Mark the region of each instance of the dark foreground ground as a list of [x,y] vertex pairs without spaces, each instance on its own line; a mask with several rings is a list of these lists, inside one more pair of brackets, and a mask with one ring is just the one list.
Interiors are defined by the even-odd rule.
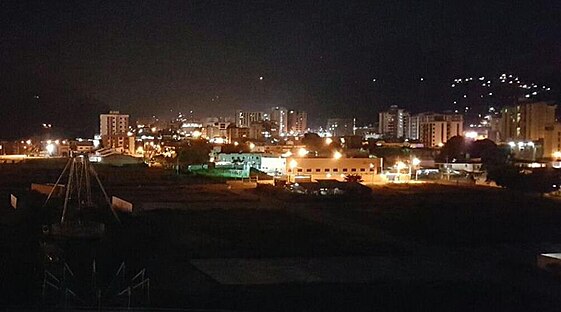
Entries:
[[[561,279],[538,270],[535,265],[538,252],[561,252],[561,207],[558,203],[545,198],[516,194],[505,190],[474,187],[469,188],[429,184],[375,187],[373,199],[350,202],[289,202],[258,194],[252,190],[240,191],[259,199],[248,202],[246,208],[230,208],[227,201],[219,208],[201,209],[200,203],[193,209],[151,212],[135,216],[122,216],[122,226],[111,225],[109,236],[98,242],[59,244],[61,255],[76,274],[71,286],[85,304],[95,305],[91,280],[92,259],[96,258],[97,288],[103,289],[104,306],[126,306],[126,297],[115,295],[126,283],[111,281],[121,262],[125,261],[128,278],[144,267],[150,280],[150,302],[140,290],[133,292],[132,304],[144,307],[276,311],[334,310],[339,311],[373,310],[534,311],[558,311],[561,304]],[[14,175],[13,171],[0,169],[0,304],[5,307],[24,309],[43,308],[61,309],[64,301],[56,291],[48,291],[43,305],[41,284],[45,268],[56,274],[60,264],[46,262],[40,245],[42,224],[49,214],[39,210],[35,202],[41,202],[41,197],[27,196],[27,207],[15,211],[9,207],[8,197],[11,192],[25,193],[29,181],[56,179],[56,172],[39,174],[39,169]],[[109,179],[108,188],[115,189],[127,183],[123,176],[129,176],[134,184],[194,184],[202,181],[167,177],[163,172],[136,172],[111,169],[102,173]],[[69,299],[69,305],[79,305],[78,299]]]

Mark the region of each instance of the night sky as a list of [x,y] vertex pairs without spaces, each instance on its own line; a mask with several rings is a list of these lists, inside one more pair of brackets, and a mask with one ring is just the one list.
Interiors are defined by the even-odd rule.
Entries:
[[112,1],[0,1],[0,139],[40,132],[41,123],[52,123],[54,127],[70,134],[91,135],[96,130],[99,112],[115,109],[130,113],[135,117],[153,115],[167,116],[191,110],[198,116],[231,114],[237,108],[263,110],[274,105],[307,110],[312,123],[318,125],[331,116],[356,117],[364,121],[375,121],[378,111],[392,104],[398,104],[414,111],[451,109],[447,96],[450,81],[457,77],[513,73],[528,81],[547,84],[553,88],[552,97],[557,100],[561,83],[561,1],[528,1],[512,4],[507,1],[464,1],[460,4],[450,1],[259,1]]

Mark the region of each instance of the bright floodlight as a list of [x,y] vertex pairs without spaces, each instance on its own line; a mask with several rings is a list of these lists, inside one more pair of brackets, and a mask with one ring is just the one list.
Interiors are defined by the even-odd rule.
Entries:
[[333,141],[332,138],[328,137],[326,138],[325,139],[325,143],[326,145],[330,145]]
[[342,158],[343,155],[338,151],[335,151],[333,155],[333,158],[337,160],[338,159]]
[[297,167],[298,166],[298,162],[297,164],[296,160],[292,159],[289,164],[290,168],[293,169]]
[[413,158],[412,160],[412,164],[415,166],[418,166],[421,162],[421,160],[417,158]]
[[46,149],[49,155],[52,155],[54,153],[55,149],[55,145],[51,143],[46,145]]
[[396,163],[396,168],[399,170],[405,169],[407,166],[404,162],[400,161]]
[[553,157],[557,159],[561,159],[561,151],[556,151],[553,153]]
[[300,148],[298,151],[298,156],[301,157],[305,157],[308,153],[308,151],[304,148]]
[[201,131],[196,130],[192,132],[192,135],[194,138],[198,138],[202,135]]

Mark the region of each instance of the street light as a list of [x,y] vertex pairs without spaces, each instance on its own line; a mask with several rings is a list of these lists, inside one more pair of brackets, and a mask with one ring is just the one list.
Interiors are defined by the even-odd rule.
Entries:
[[[299,165],[298,164],[296,160],[292,159],[289,163],[289,167],[290,167],[292,173],[294,173],[295,168]],[[290,173],[289,175],[289,183],[290,181]]]
[[333,155],[333,158],[336,160],[340,159],[340,157],[341,159],[343,155],[338,151],[335,151]]
[[328,137],[326,138],[325,139],[325,144],[328,145],[332,144],[333,141],[332,138]]
[[561,151],[556,151],[553,153],[553,157],[556,159],[561,159]]
[[301,147],[298,151],[298,156],[300,157],[304,157],[309,153],[306,149],[302,147],[302,149]]
[[412,159],[412,164],[414,168],[415,172],[415,180],[418,180],[418,171],[416,167],[420,165],[421,161],[421,160],[415,157],[415,158]]

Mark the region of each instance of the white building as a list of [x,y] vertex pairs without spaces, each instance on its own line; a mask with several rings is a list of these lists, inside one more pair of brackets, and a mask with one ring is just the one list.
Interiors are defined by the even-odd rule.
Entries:
[[100,134],[102,137],[105,136],[127,133],[129,126],[129,115],[122,114],[118,111],[110,111],[109,114],[100,114]]
[[454,136],[459,136],[463,135],[463,116],[458,114],[424,114],[420,116],[419,127],[419,131],[420,133],[419,138],[426,146],[430,147],[443,146],[447,141],[449,139]]
[[281,136],[285,135],[288,131],[288,111],[286,108],[282,107],[275,107],[271,108],[270,120],[276,122],[278,126],[278,132]]
[[238,110],[236,114],[236,126],[239,127],[249,128],[252,123],[255,122],[260,122],[266,120],[268,117],[268,115],[262,112],[254,112]]

